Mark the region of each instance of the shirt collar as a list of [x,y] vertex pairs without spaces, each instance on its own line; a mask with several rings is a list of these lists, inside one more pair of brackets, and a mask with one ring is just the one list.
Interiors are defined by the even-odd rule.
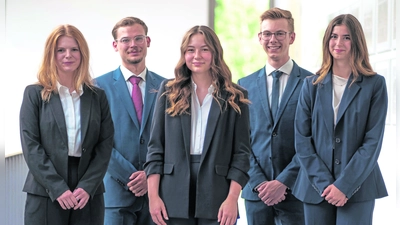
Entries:
[[[61,85],[57,80],[57,89],[59,93],[63,91],[64,90],[68,90],[69,93],[69,88],[65,86]],[[82,85],[78,88],[80,95],[80,97],[83,93],[83,89]]]
[[289,60],[283,65],[279,68],[276,69],[267,63],[266,64],[265,71],[266,69],[266,76],[271,75],[272,72],[276,70],[282,71],[284,75],[285,74],[290,75],[291,72],[294,64],[293,62],[294,61],[289,58]]
[[[208,94],[211,94],[212,96],[213,91],[214,93],[215,87],[211,84],[209,88],[208,89]],[[192,91],[195,92],[197,88],[197,84],[192,80],[194,79],[191,79],[193,89],[192,87]]]
[[146,66],[145,68],[142,72],[138,74],[134,74],[125,67],[122,64],[120,67],[121,72],[124,77],[124,78],[126,81],[130,79],[129,78],[133,75],[137,76],[142,78],[145,83],[146,79],[147,70]]

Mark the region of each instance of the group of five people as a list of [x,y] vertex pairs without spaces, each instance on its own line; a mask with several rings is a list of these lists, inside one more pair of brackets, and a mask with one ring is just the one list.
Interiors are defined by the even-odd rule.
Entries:
[[73,25],[61,25],[52,32],[47,40],[37,83],[26,87],[20,113],[20,125],[22,149],[29,171],[24,188],[27,195],[25,210],[25,225],[57,224],[158,225],[235,225],[238,217],[238,200],[241,195],[245,200],[246,216],[249,225],[287,224],[341,224],[371,224],[375,200],[388,194],[377,162],[382,144],[387,106],[387,93],[384,77],[372,71],[365,39],[360,22],[350,14],[339,15],[328,24],[323,40],[323,58],[321,68],[314,74],[298,66],[289,56],[289,47],[295,40],[294,22],[290,11],[272,7],[261,15],[258,39],[267,56],[266,66],[234,83],[231,72],[223,57],[223,48],[215,32],[207,26],[194,26],[184,35],[173,79],[166,79],[146,68],[147,49],[151,42],[146,24],[137,17],[126,17],[119,21],[112,30],[113,48],[120,55],[121,65],[115,70],[93,79],[89,72],[89,48],[81,32]]

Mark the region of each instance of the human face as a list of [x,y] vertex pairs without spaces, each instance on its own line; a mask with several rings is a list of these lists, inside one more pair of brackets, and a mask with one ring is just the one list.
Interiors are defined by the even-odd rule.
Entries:
[[[258,35],[260,44],[262,45],[264,50],[268,56],[268,61],[270,65],[280,67],[289,60],[289,46],[294,42],[295,36],[295,32],[290,32],[289,27],[288,21],[283,18],[279,19],[273,19],[275,20],[267,19],[262,21],[261,26],[261,33]],[[278,40],[274,34],[269,40],[263,40],[262,36],[262,32],[268,32],[272,33],[281,32],[286,32],[286,36],[282,40]]]
[[[144,28],[139,24],[135,24],[131,26],[122,27],[118,28],[117,33],[117,39],[113,41],[113,46],[115,51],[119,53],[122,60],[122,64],[128,69],[131,65],[136,65],[134,66],[140,65],[145,66],[145,58],[147,54],[147,49],[150,45],[150,38],[146,36]],[[133,39],[139,36],[144,36],[145,38],[144,42],[139,44],[133,40],[129,43],[124,43],[119,40],[124,38],[128,38]]]
[[188,46],[185,52],[185,61],[188,68],[192,71],[192,75],[196,76],[197,75],[205,74],[209,75],[212,59],[212,54],[208,45],[205,43],[203,34],[198,33],[191,36],[190,39]]
[[77,43],[75,39],[71,37],[67,36],[61,36],[57,41],[57,45],[55,54],[56,56],[56,65],[59,75],[73,75],[75,71],[79,66],[81,61],[81,53]]
[[336,25],[333,29],[330,37],[329,44],[329,50],[334,60],[348,61],[350,59],[351,41],[347,26],[345,25]]

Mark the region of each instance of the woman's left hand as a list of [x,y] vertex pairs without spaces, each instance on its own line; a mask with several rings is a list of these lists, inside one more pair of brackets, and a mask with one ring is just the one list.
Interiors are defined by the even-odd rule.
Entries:
[[90,196],[84,189],[80,188],[74,190],[73,194],[78,202],[78,203],[79,204],[75,205],[74,210],[80,209],[84,208],[88,201],[90,197]]
[[332,184],[326,188],[322,194],[322,197],[325,197],[325,200],[329,203],[335,206],[340,207],[344,206],[347,202],[348,199],[345,194]]
[[228,196],[228,198],[221,204],[218,215],[218,222],[222,225],[232,225],[236,223],[238,215],[238,206],[237,199]]

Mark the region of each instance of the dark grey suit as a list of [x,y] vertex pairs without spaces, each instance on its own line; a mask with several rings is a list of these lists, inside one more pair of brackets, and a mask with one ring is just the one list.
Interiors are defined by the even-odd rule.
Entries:
[[[44,102],[41,97],[41,91],[43,87],[39,85],[31,85],[26,87],[23,98],[20,114],[20,134],[23,153],[29,169],[28,175],[24,186],[23,191],[33,195],[50,198],[53,202],[62,194],[71,188],[67,185],[68,179],[68,142],[65,118],[59,95],[53,93],[48,103]],[[78,183],[76,188],[82,188],[93,198],[97,195],[104,193],[103,179],[109,162],[112,146],[114,130],[107,100],[103,90],[96,88],[92,90],[84,86],[84,93],[80,96],[81,106],[81,127],[82,153],[78,169]],[[104,205],[100,206],[104,212]],[[46,206],[41,209],[46,211]]]
[[[214,98],[209,114],[204,142],[204,147],[199,166],[197,184],[195,218],[217,219],[218,210],[222,203],[227,197],[230,185],[230,180],[234,180],[244,187],[249,178],[247,172],[249,168],[249,152],[250,154],[248,108],[246,104],[239,103],[241,115],[235,112],[233,108],[227,105],[228,93],[222,89],[220,101],[221,108]],[[155,110],[145,170],[147,175],[154,174],[161,174],[160,187],[160,196],[164,202],[170,218],[189,218],[190,153],[191,121],[191,116],[187,114],[172,117],[164,112],[169,105],[165,95],[161,95],[165,90],[166,80],[161,85]],[[247,97],[247,92],[243,91]]]

